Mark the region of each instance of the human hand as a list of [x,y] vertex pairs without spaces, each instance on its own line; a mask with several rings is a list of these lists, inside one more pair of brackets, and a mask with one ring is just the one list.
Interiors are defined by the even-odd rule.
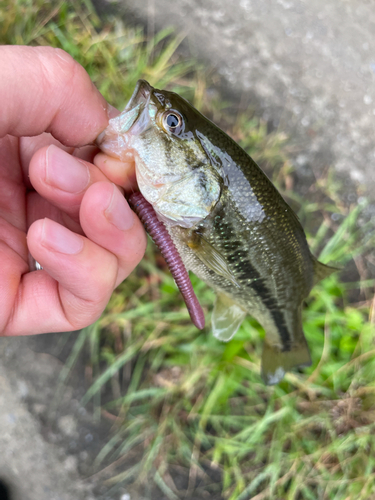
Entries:
[[[108,118],[113,112],[92,83],[84,69],[62,50],[48,47],[30,47],[2,46],[0,50],[0,65],[2,74],[0,84],[0,336],[23,335],[47,332],[76,330],[91,324],[100,316],[107,303],[114,288],[125,279],[142,258],[147,243],[144,229],[117,187],[109,181],[116,182],[126,189],[131,181],[121,169],[100,169],[92,163],[95,147],[81,147],[92,143],[108,123]],[[29,253],[42,265],[43,270],[35,271],[31,268]]]

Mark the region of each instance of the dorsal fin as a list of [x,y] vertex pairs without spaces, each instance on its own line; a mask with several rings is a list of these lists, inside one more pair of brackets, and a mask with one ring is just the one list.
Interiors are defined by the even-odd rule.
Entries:
[[318,283],[320,281],[329,276],[334,272],[338,271],[341,269],[335,267],[324,264],[320,262],[313,256],[312,255],[313,260],[314,278],[314,285]]

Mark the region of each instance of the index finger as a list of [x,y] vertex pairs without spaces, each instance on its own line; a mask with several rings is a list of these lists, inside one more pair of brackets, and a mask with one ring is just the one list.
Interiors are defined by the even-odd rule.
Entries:
[[84,68],[63,50],[47,47],[4,46],[0,48],[0,64],[2,75],[0,82],[0,138],[6,135],[21,136],[35,136],[47,131],[65,145],[77,147],[93,142],[97,136],[108,124],[108,104],[93,84]]

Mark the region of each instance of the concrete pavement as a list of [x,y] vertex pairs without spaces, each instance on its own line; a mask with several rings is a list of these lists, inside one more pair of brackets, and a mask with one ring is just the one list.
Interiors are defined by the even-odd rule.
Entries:
[[[215,68],[223,77],[228,91],[237,96],[248,95],[252,104],[265,119],[288,134],[294,146],[293,160],[297,176],[311,183],[330,166],[351,181],[361,184],[372,198],[375,187],[375,2],[371,0],[350,1],[346,0],[228,0],[110,0],[94,0],[103,13],[107,10],[109,4],[123,14],[124,20],[134,19],[146,25],[149,31],[156,31],[167,26],[174,26],[177,32],[186,33],[186,42],[198,58]],[[353,197],[350,187],[346,195]]]

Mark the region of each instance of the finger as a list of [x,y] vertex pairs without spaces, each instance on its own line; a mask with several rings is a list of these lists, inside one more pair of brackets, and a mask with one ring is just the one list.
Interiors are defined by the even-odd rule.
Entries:
[[93,163],[93,161],[96,155],[99,151],[99,148],[96,146],[82,146],[84,147],[76,148],[74,149],[73,156],[74,156],[88,162]]
[[97,167],[90,163],[86,162],[67,153],[54,145],[40,149],[33,157],[30,163],[29,174],[31,183],[36,191],[44,198],[77,221],[79,220],[79,208],[86,189],[92,184],[98,181],[106,180],[105,176]]
[[[13,252],[17,254],[25,263],[28,263],[28,250],[26,240],[26,234],[24,231],[20,230],[10,223],[4,219],[5,218],[0,217],[0,244],[5,246]],[[6,287],[1,277],[1,271],[6,265],[3,260],[3,254],[1,253],[0,280],[0,288],[3,287],[6,291]],[[1,305],[2,303],[0,298]]]
[[109,156],[103,153],[98,153],[94,158],[94,164],[103,172],[106,177],[117,185],[123,187],[126,192],[132,192],[137,189],[137,184],[135,170],[135,164],[133,156],[129,156],[129,161],[123,161]]
[[66,213],[58,208],[43,197],[39,193],[32,191],[27,194],[26,204],[27,220],[27,229],[37,220],[47,218],[56,222],[79,234],[83,234],[83,231],[78,221],[73,219]]
[[[27,259],[20,255],[20,249],[12,248],[7,241],[0,241],[1,264],[0,273],[0,301],[1,305],[0,314],[0,336],[5,335],[8,330],[8,325],[13,317],[14,305],[17,303],[19,295],[19,286],[23,275],[25,275],[29,270]],[[26,241],[24,237],[22,241]]]
[[[36,221],[30,228],[27,237],[28,246],[32,255],[43,266],[43,270],[25,274],[21,278],[15,298],[13,309],[3,333],[7,335],[23,335],[47,332],[76,330],[85,327],[99,318],[109,299],[115,284],[117,273],[117,260],[115,256],[86,238],[76,234],[48,219]],[[11,272],[7,268],[2,274]]]
[[43,133],[35,137],[21,137],[19,140],[19,159],[21,164],[23,176],[23,181],[29,189],[31,185],[29,178],[29,166],[32,158],[37,151],[43,147],[47,147],[52,144],[64,150],[69,153],[74,153],[74,148],[65,146],[59,141],[52,136],[51,134],[47,133]]
[[123,195],[115,185],[107,182],[98,182],[90,187],[83,198],[80,211],[80,221],[83,229],[88,238],[115,255],[118,262],[118,274],[116,280],[116,286],[126,278],[139,262],[143,256],[146,248],[147,242],[146,234],[142,224],[129,206]]
[[23,181],[29,189],[31,185],[29,178],[29,165],[34,154],[41,148],[52,144],[69,153],[76,157],[91,163],[93,163],[94,158],[99,151],[98,146],[85,146],[78,148],[76,148],[65,146],[59,141],[53,137],[50,133],[42,133],[41,135],[34,137],[21,137],[19,140],[19,157],[21,164],[23,176]]
[[67,146],[81,146],[94,141],[97,136],[108,124],[108,105],[91,81],[86,71],[63,50],[46,47],[2,46],[0,52],[1,77],[0,82],[0,138],[7,134],[18,136],[34,136],[49,131],[54,137]]
[[18,141],[16,137],[7,136],[0,139],[0,217],[4,218],[5,220],[19,229],[24,231],[26,230],[25,219],[25,188],[19,166],[18,155]]

